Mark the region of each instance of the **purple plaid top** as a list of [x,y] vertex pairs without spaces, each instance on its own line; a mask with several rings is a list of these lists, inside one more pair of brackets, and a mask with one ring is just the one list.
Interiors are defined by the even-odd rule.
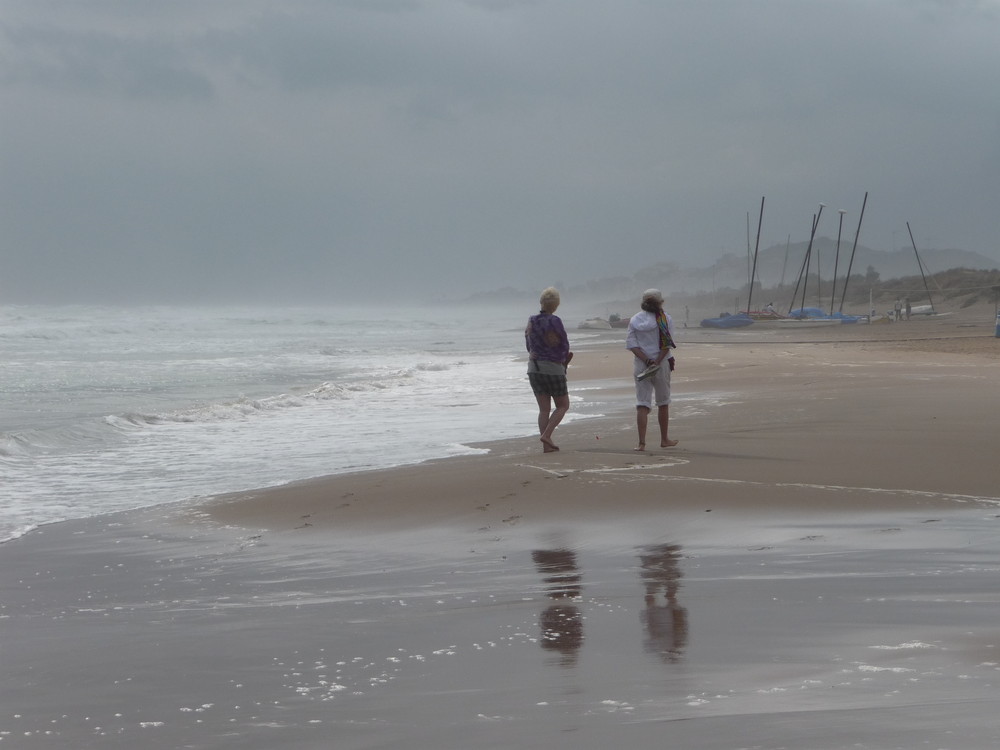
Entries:
[[569,353],[569,345],[568,338],[561,319],[557,315],[541,312],[530,317],[525,332],[525,343],[531,359],[556,362],[561,364],[565,362]]

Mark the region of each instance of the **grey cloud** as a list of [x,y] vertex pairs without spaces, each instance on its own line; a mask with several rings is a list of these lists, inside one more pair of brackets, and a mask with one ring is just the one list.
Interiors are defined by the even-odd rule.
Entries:
[[[95,296],[106,278],[142,278],[150,295],[255,289],[350,293],[366,277],[419,295],[454,287],[537,286],[537,279],[575,281],[633,270],[662,259],[701,264],[745,246],[745,216],[767,196],[762,243],[780,243],[807,233],[818,202],[847,209],[852,227],[865,190],[871,193],[862,239],[888,250],[908,219],[925,243],[997,254],[1000,105],[990,93],[999,62],[996,4],[835,0],[672,2],[565,0],[454,2],[110,2],[40,3],[12,2],[3,27],[2,76],[0,216],[6,231],[0,290],[59,297],[73,292],[52,277],[90,278]],[[32,259],[44,256],[66,273],[46,275]],[[836,230],[826,215],[820,233]]]
[[214,91],[209,79],[188,61],[185,51],[164,40],[152,38],[130,38],[103,33],[70,31],[51,27],[23,27],[3,30],[7,61],[4,67],[3,77],[7,85],[36,86],[75,94],[86,93],[137,98],[209,98]]

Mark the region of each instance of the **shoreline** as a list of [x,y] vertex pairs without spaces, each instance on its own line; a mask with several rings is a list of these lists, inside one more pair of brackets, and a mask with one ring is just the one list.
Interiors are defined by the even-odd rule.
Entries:
[[[292,507],[312,515],[312,524],[334,522],[334,514],[315,496],[340,493],[353,497],[374,487],[391,486],[392,491],[376,492],[381,504],[375,515],[407,523],[439,523],[448,511],[425,501],[418,513],[391,499],[391,492],[402,494],[415,472],[437,484],[431,495],[440,499],[452,481],[458,488],[478,474],[507,486],[545,477],[590,472],[620,472],[650,462],[689,476],[689,485],[703,481],[691,467],[694,460],[708,465],[707,474],[724,482],[739,481],[741,472],[732,472],[732,466],[777,461],[789,456],[802,465],[790,469],[803,484],[839,486],[840,469],[830,469],[831,462],[851,462],[864,479],[859,488],[886,496],[893,492],[991,499],[998,495],[988,466],[975,463],[978,444],[989,439],[977,398],[951,394],[954,404],[941,404],[925,423],[944,417],[959,418],[969,439],[966,445],[951,444],[958,465],[967,466],[959,491],[951,491],[952,477],[934,479],[937,445],[928,447],[919,440],[920,415],[902,405],[908,400],[932,405],[943,398],[935,382],[955,376],[964,384],[978,377],[976,367],[1000,368],[1000,340],[973,333],[956,342],[948,333],[970,324],[963,316],[876,326],[879,330],[896,327],[893,339],[870,339],[854,325],[833,341],[822,328],[813,341],[801,341],[780,330],[765,340],[734,341],[729,331],[697,330],[698,339],[679,342],[670,433],[682,441],[677,448],[633,451],[632,385],[623,332],[612,331],[581,349],[570,370],[570,391],[582,387],[611,413],[561,424],[555,435],[563,451],[533,456],[534,437],[470,444],[490,451],[487,455],[453,457],[379,471],[385,481],[370,483],[368,473],[335,475],[253,492],[225,495],[209,502],[209,513],[230,523],[246,512],[264,523],[281,518],[268,513],[267,506]],[[899,466],[889,465],[887,454],[868,472],[861,471],[865,457],[885,454],[882,433],[892,431],[887,423],[871,423],[871,406],[852,403],[865,386],[883,395],[886,419],[898,419],[899,443],[909,452]],[[828,410],[816,402],[815,429],[804,419],[781,418],[777,410],[787,398],[811,401],[840,399],[844,404]],[[735,408],[747,424],[746,431],[729,431],[713,413],[712,404],[729,399],[746,401]],[[796,440],[782,445],[779,431],[812,432],[832,442],[818,457]],[[891,379],[896,368],[909,368],[900,381],[907,391],[894,391]],[[775,410],[762,410],[751,401],[766,398]],[[336,523],[363,515],[354,508]],[[553,504],[546,512],[565,513],[567,507]],[[825,436],[818,425],[835,422]],[[768,477],[758,466],[749,475]],[[936,352],[938,361],[927,359],[927,352]],[[651,438],[656,442],[656,426],[651,424]],[[930,367],[925,376],[912,373]],[[576,499],[588,497],[584,487]],[[824,389],[815,399],[809,392]]]

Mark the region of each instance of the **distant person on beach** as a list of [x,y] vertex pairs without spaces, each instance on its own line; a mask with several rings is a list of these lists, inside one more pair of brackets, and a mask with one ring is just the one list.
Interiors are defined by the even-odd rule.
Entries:
[[553,432],[568,411],[569,405],[567,378],[567,368],[572,356],[565,328],[560,318],[554,314],[560,303],[560,294],[555,288],[549,287],[542,291],[540,298],[540,313],[530,316],[525,332],[525,341],[528,354],[528,377],[539,407],[538,426],[543,449],[546,453],[559,450],[552,440]]
[[[673,322],[663,309],[663,296],[658,289],[649,289],[642,294],[641,310],[630,318],[625,345],[634,355],[634,373],[636,397],[636,415],[638,435],[637,451],[645,450],[648,419],[655,396],[662,447],[672,447],[678,444],[678,440],[671,440],[668,435],[671,373],[675,363],[671,350],[675,348]],[[651,374],[645,372],[650,368],[658,368]]]
[[902,302],[897,298],[894,304],[894,317],[896,321],[901,320]]

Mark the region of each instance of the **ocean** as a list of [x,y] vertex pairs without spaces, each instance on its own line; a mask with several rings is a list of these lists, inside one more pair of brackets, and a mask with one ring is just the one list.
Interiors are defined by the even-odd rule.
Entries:
[[[282,484],[325,475],[385,468],[480,451],[473,443],[535,434],[537,410],[524,374],[523,326],[532,308],[517,305],[488,311],[473,307],[403,309],[218,307],[0,306],[0,541],[17,537],[45,523]],[[599,406],[574,393],[571,420],[595,415]],[[569,331],[575,347],[586,339]]]

